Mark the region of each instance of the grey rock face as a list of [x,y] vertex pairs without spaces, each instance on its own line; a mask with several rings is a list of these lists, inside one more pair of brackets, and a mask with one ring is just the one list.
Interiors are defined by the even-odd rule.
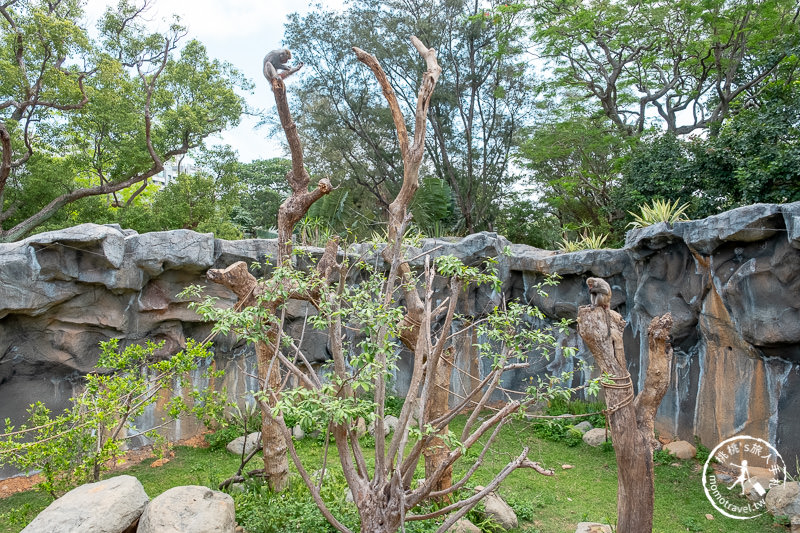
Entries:
[[23,533],[127,533],[137,522],[148,503],[149,499],[141,484],[135,477],[123,475],[107,479],[96,483],[86,484],[74,489],[53,502],[23,529]]
[[234,501],[229,495],[200,486],[181,486],[168,490],[152,500],[147,506],[140,520],[137,533],[234,533],[236,527]]
[[[563,318],[575,319],[579,306],[589,304],[585,278],[603,276],[612,286],[612,308],[621,313],[628,323],[624,339],[629,368],[637,391],[643,386],[647,361],[646,328],[651,318],[669,311],[673,316],[673,381],[659,410],[655,427],[660,433],[691,441],[696,434],[709,447],[742,431],[773,443],[785,458],[800,454],[800,316],[800,204],[747,206],[703,220],[657,225],[628,232],[625,249],[589,250],[566,254],[512,244],[494,233],[482,233],[462,239],[425,239],[409,256],[432,250],[432,255],[453,254],[473,266],[493,257],[504,285],[498,293],[486,285],[466,292],[456,312],[475,319],[486,315],[502,298],[523,300],[539,307],[547,319],[531,322],[543,327]],[[187,285],[200,285],[223,306],[232,306],[237,297],[219,285],[207,283],[203,275],[209,267],[225,267],[237,260],[260,261],[276,252],[275,240],[226,241],[188,231],[138,234],[115,227],[87,224],[61,231],[43,233],[12,244],[0,244],[0,417],[20,423],[29,404],[44,397],[55,411],[65,407],[84,374],[93,368],[99,354],[98,342],[118,337],[122,345],[147,340],[166,341],[162,356],[180,349],[188,338],[203,339],[211,329],[189,307],[190,299],[177,296]],[[215,338],[216,366],[229,372],[219,386],[226,386],[232,399],[256,388],[253,350],[230,335]],[[502,386],[519,389],[538,376],[573,370],[578,362],[593,362],[574,330],[559,336],[559,344],[580,348],[575,359],[556,358],[505,375]],[[456,368],[485,375],[486,363],[479,360],[471,332],[456,334]],[[306,328],[301,346],[314,366],[322,365],[330,358],[326,332]],[[303,302],[287,303],[286,330],[295,334],[303,331],[305,317],[315,312]],[[400,349],[394,394],[405,394],[414,362],[408,352]],[[378,249],[364,243],[351,251],[380,268],[386,268]],[[200,426],[187,421],[165,435],[172,440],[191,436]],[[562,277],[558,285],[541,294],[536,285],[555,272]],[[158,411],[136,421],[143,430],[158,424]],[[466,383],[454,376],[452,383],[454,395],[464,395]],[[443,302],[445,283],[437,281],[436,304]],[[575,377],[574,386],[594,376],[589,370]],[[347,342],[358,343],[358,333],[347,331]],[[457,320],[453,332],[466,326]],[[254,271],[258,276],[269,271],[263,268]]]

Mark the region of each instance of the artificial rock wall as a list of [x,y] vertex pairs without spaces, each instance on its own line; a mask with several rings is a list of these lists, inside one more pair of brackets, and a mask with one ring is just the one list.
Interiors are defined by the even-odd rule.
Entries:
[[[471,289],[458,312],[477,318],[506,296],[536,304],[549,319],[576,318],[578,306],[589,303],[584,280],[591,275],[606,278],[614,290],[612,305],[628,322],[625,341],[629,368],[637,386],[643,383],[646,364],[646,328],[651,318],[669,311],[674,316],[673,343],[675,353],[670,388],[658,411],[657,430],[662,434],[691,440],[697,434],[710,448],[731,435],[744,434],[764,438],[775,444],[789,465],[800,455],[800,203],[779,205],[759,204],[731,211],[703,220],[667,225],[663,223],[629,232],[624,249],[593,250],[564,254],[513,244],[497,234],[481,233],[458,240],[425,240],[421,250],[410,250],[409,257],[437,247],[433,254],[452,254],[473,265],[493,256],[504,282],[502,295],[485,288]],[[225,306],[236,301],[231,292],[205,281],[204,271],[243,260],[249,263],[275,256],[275,240],[226,241],[185,230],[140,234],[115,227],[86,224],[60,231],[39,234],[14,244],[0,244],[0,417],[20,422],[28,404],[40,399],[57,409],[63,406],[99,357],[98,341],[118,337],[129,343],[148,339],[166,341],[164,353],[177,351],[188,338],[204,339],[210,330],[178,295],[189,284],[201,284]],[[255,388],[252,351],[233,337],[215,338],[216,364],[227,371],[222,383],[234,398]],[[469,330],[456,337],[457,357],[452,383],[454,393],[466,389],[486,364],[474,355],[475,334]],[[533,375],[572,369],[579,359],[592,359],[574,331],[558,340],[563,345],[579,346],[577,359],[554,358],[508,376],[502,385],[518,389]],[[326,334],[308,329],[302,346],[317,365],[328,359]],[[288,306],[288,328],[297,333],[310,309],[300,301]],[[557,272],[563,279],[542,298],[534,287],[545,275]],[[403,356],[394,383],[399,394],[408,387],[409,357]],[[184,421],[170,429],[172,439],[187,437],[198,430],[195,423]],[[142,429],[158,420],[155,409],[136,424]],[[383,262],[375,251],[354,249],[378,265]],[[582,373],[575,376],[575,385],[590,377]],[[501,253],[510,245],[511,256]]]

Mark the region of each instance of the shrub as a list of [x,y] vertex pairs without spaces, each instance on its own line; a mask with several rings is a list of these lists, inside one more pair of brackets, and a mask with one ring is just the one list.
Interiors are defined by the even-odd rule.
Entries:
[[580,430],[570,427],[566,432],[564,437],[564,441],[568,446],[573,447],[577,446],[582,442],[583,434]]
[[[10,464],[24,471],[40,471],[44,479],[37,487],[55,497],[84,482],[99,480],[99,476],[122,452],[123,440],[143,435],[158,442],[163,441],[155,430],[140,432],[132,422],[158,400],[161,391],[173,389],[176,384],[188,388],[187,373],[199,368],[200,362],[212,358],[207,345],[190,341],[185,350],[165,359],[154,355],[163,344],[130,345],[120,352],[118,338],[101,343],[101,353],[95,371],[87,375],[82,393],[70,399],[73,405],[60,414],[54,414],[41,401],[29,406],[29,420],[17,429],[6,419],[3,433],[0,437],[0,464]],[[189,392],[194,404],[189,406],[181,396],[172,397],[164,407],[167,417],[174,419],[191,412],[207,424],[221,418],[224,394],[209,387]],[[205,373],[209,383],[224,374],[208,365]]]

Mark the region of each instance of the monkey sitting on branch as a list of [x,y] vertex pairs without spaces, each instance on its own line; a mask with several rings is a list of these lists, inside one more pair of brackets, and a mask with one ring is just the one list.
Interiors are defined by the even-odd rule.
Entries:
[[[293,67],[289,67],[286,63],[292,58],[292,54],[290,50],[286,48],[281,48],[269,52],[265,57],[263,63],[263,72],[266,79],[270,81],[277,77],[283,80],[300,69],[304,64],[302,61]],[[284,71],[279,73],[279,70]]]

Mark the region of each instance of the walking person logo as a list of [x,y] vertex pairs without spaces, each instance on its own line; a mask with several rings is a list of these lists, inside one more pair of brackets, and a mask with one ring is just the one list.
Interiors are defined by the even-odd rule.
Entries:
[[704,464],[702,480],[705,494],[716,510],[725,516],[736,519],[745,519],[754,518],[766,512],[765,498],[767,491],[774,486],[785,483],[786,477],[786,469],[784,461],[776,449],[765,440],[748,436],[737,436],[723,441],[714,448]]

